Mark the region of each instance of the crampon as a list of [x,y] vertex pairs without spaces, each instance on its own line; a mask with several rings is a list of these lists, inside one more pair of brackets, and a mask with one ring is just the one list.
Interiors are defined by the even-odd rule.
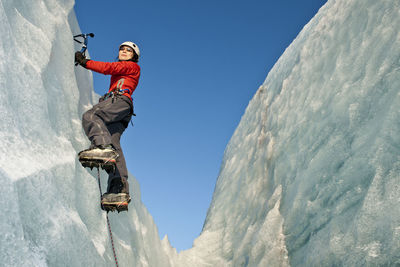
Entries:
[[102,197],[101,201],[101,205],[102,209],[108,212],[111,211],[118,211],[118,213],[122,211],[128,211],[128,205],[131,200],[129,194],[121,193],[117,194],[113,194],[112,193],[108,194],[104,194]]
[[102,204],[102,208],[104,211],[111,212],[118,211],[118,213],[122,211],[128,211],[128,204],[118,204],[120,205],[112,204]]
[[107,173],[114,172],[115,172],[116,164],[116,159],[96,159],[90,158],[92,159],[86,158],[79,158],[79,160],[83,167],[87,167],[91,169],[95,168],[99,168],[104,169]]

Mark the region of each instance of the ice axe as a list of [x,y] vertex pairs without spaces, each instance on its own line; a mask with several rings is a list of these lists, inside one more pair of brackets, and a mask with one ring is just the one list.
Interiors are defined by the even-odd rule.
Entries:
[[[79,34],[74,36],[74,41],[79,42],[77,43],[82,44],[82,49],[80,51],[84,56],[85,54],[86,49],[87,51],[88,37],[94,37],[94,34],[92,33],[88,33],[86,34]],[[83,38],[83,41],[78,40],[77,38]],[[79,63],[75,63],[75,66],[79,65],[77,64]]]

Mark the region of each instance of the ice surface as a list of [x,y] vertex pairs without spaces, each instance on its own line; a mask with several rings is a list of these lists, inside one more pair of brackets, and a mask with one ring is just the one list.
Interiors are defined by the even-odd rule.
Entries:
[[200,266],[400,266],[400,182],[400,34],[400,1],[333,0],[328,2],[302,31],[278,61],[250,103],[226,150],[210,208],[201,235],[195,240],[193,249],[180,253],[181,267],[195,262]]
[[[129,177],[133,198],[129,212],[110,215],[120,266],[400,266],[400,193],[399,182],[400,160],[400,34],[400,2],[396,0],[373,1],[361,0],[330,0],[308,24],[281,57],[251,101],[226,150],[210,208],[201,234],[194,242],[194,247],[178,254],[165,237],[161,242],[152,218],[140,200],[139,186],[133,176]],[[0,220],[0,253],[2,266],[113,266],[113,258],[106,226],[105,215],[99,208],[99,198],[95,173],[81,168],[75,153],[89,145],[81,129],[80,115],[96,101],[90,72],[73,66],[74,44],[71,36],[80,32],[73,10],[73,0],[40,0],[36,1],[2,0],[0,4],[0,85],[3,90],[0,96],[0,137],[2,141],[0,157],[0,204],[2,208]]]
[[[91,172],[82,168],[77,160],[77,152],[88,147],[88,142],[82,130],[81,119],[82,112],[91,106],[97,99],[92,87],[93,83],[91,73],[80,67],[74,67],[74,51],[80,48],[74,44],[72,35],[81,33],[73,11],[74,1],[39,0],[35,1],[13,0],[1,0],[0,5],[0,31],[2,38],[0,45],[0,85],[2,89],[0,96],[0,111],[2,115],[0,126],[1,151],[0,156],[0,203],[2,208],[0,219],[0,266],[113,266],[114,261],[107,229],[105,213],[100,210],[98,188],[95,171]],[[128,213],[110,214],[113,235],[120,266],[170,266],[169,259],[163,249],[166,244],[161,242],[154,221],[141,202],[139,186],[133,176],[129,176],[133,199]],[[102,176],[104,190],[106,177]]]

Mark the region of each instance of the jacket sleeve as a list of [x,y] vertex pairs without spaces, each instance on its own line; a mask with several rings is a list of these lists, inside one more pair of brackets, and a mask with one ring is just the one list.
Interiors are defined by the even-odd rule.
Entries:
[[131,61],[107,62],[103,62],[91,60],[89,60],[86,64],[86,68],[96,72],[101,73],[107,75],[119,75],[134,74],[140,72],[140,66],[135,63]]

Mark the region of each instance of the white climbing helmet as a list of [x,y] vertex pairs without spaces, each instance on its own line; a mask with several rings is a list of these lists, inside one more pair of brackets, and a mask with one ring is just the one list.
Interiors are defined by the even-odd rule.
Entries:
[[140,55],[140,51],[138,46],[134,43],[130,41],[125,41],[127,42],[123,42],[119,47],[120,48],[123,46],[127,46],[133,49],[134,50],[138,57],[139,60]]

